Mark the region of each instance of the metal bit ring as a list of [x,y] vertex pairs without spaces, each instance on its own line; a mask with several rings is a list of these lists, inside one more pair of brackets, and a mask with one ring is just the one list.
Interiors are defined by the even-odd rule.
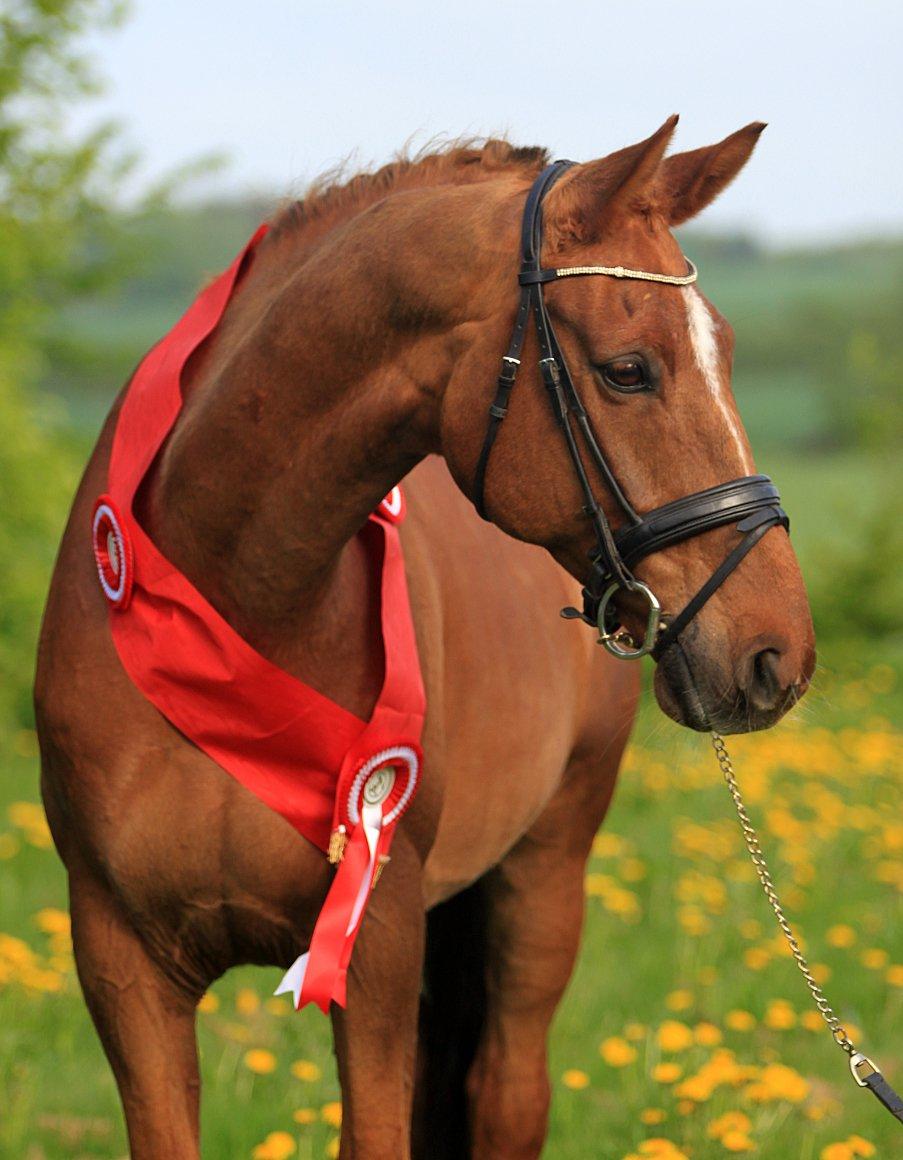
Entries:
[[[661,605],[651,589],[641,581],[634,580],[625,585],[615,581],[607,588],[601,599],[597,613],[598,641],[612,655],[620,659],[638,659],[652,653],[659,634],[661,623]],[[633,638],[622,626],[612,631],[608,631],[605,625],[607,608],[613,598],[622,588],[642,595],[648,606],[648,612],[644,637],[641,645],[637,646]]]

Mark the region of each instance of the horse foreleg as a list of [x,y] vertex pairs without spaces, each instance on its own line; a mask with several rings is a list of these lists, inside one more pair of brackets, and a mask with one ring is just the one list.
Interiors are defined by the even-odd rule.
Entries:
[[604,815],[612,791],[620,750],[615,757],[572,764],[558,793],[525,836],[487,877],[486,1014],[481,1041],[468,1078],[473,1160],[533,1160],[540,1155],[547,1132],[550,1092],[547,1062],[547,1038],[552,1018],[570,977],[579,946],[583,918],[585,865],[594,835]]
[[196,999],[163,974],[105,886],[89,874],[70,872],[70,897],[73,941],[77,968],[84,996],[116,1079],[125,1114],[132,1160],[196,1160],[200,1156],[198,1138],[199,1080],[194,1021]]
[[347,984],[347,1005],[344,1010],[332,1005],[333,1027],[343,1105],[340,1160],[409,1160],[418,1009],[423,960],[425,924],[419,859],[400,834],[392,848],[392,861],[375,891],[352,955]]

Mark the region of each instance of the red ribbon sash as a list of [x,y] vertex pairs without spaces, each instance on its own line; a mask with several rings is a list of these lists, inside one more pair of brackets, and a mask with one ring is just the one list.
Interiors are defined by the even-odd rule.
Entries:
[[203,291],[171,332],[146,356],[133,377],[118,417],[109,467],[108,492],[95,503],[91,529],[100,582],[110,605],[111,632],[120,659],[131,680],[176,728],[318,847],[344,855],[317,922],[309,951],[291,968],[279,990],[292,990],[298,1008],[310,1000],[326,1011],[332,1000],[344,1005],[346,969],[371,889],[391,845],[396,826],[417,787],[425,701],[398,528],[405,511],[401,489],[394,489],[360,532],[381,562],[381,615],[385,662],[384,684],[370,721],[362,720],[269,662],[244,641],[177,569],[159,551],[133,516],[135,493],[182,409],[181,373],[190,355],[214,330],[265,229],[263,225],[232,265]]

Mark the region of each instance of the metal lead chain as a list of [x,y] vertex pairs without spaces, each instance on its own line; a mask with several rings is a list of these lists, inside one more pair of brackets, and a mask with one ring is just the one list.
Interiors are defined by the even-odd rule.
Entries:
[[817,1008],[829,1028],[836,1043],[851,1057],[856,1053],[856,1049],[812,974],[810,968],[781,906],[756,831],[746,810],[723,737],[716,731],[711,732],[711,741],[725,782],[733,800],[740,823],[744,840],[766,896],[798,967],[804,978]]
[[745,843],[766,896],[798,967],[806,982],[816,1006],[839,1047],[847,1054],[852,1077],[859,1087],[867,1088],[898,1121],[903,1123],[903,1098],[893,1088],[873,1061],[856,1049],[814,978],[780,903],[755,829],[745,808],[723,737],[715,731],[711,731],[712,744],[726,784],[733,800],[740,823]]

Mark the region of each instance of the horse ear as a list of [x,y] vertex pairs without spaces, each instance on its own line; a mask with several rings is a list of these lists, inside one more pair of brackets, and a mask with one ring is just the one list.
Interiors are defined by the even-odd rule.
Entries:
[[749,158],[766,124],[754,121],[715,145],[673,155],[664,160],[659,170],[656,182],[656,202],[671,226],[676,226],[694,216],[711,203],[736,176]]
[[654,133],[645,140],[595,161],[579,165],[549,191],[543,216],[550,234],[559,241],[576,241],[586,243],[597,240],[601,232],[603,217],[608,218],[618,210],[632,208],[649,200],[655,176],[678,120],[678,115],[673,115]]

